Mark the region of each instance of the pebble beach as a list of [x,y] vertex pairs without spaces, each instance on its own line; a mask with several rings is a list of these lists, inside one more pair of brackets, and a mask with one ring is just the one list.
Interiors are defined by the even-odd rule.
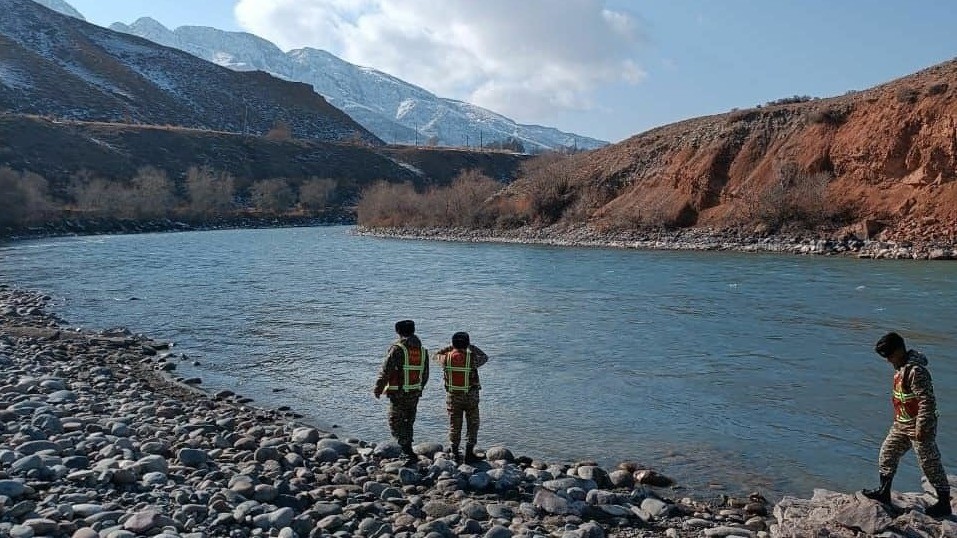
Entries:
[[894,493],[900,513],[853,494],[816,490],[812,499],[785,498],[772,502],[758,494],[735,496],[687,492],[659,471],[623,461],[616,469],[604,469],[593,462],[545,463],[502,446],[484,447],[485,461],[472,465],[457,465],[436,442],[415,445],[421,461],[415,468],[406,467],[398,445],[341,437],[305,423],[289,409],[261,409],[251,400],[227,390],[212,394],[202,391],[202,379],[176,376],[177,348],[122,329],[98,330],[74,328],[55,315],[48,296],[0,283],[0,536],[29,537],[120,538],[139,536],[182,537],[445,537],[449,536],[668,537],[865,536],[957,536],[957,522],[935,520],[922,513],[934,499],[924,492]]

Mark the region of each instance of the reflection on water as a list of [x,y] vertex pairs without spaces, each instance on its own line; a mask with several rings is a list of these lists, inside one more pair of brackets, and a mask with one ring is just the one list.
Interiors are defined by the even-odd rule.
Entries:
[[[890,422],[890,368],[869,349],[884,331],[897,329],[930,357],[943,419],[939,437],[945,465],[957,473],[957,430],[946,427],[957,408],[957,398],[948,397],[957,383],[952,326],[957,265],[713,253],[675,253],[404,241],[352,237],[344,227],[231,231],[44,240],[0,245],[0,275],[55,295],[58,310],[72,323],[94,327],[123,326],[179,343],[176,349],[200,361],[199,368],[180,363],[184,373],[200,375],[211,389],[234,388],[266,405],[288,405],[308,416],[372,441],[388,438],[384,403],[371,398],[371,387],[397,318],[414,318],[426,347],[438,350],[456,330],[467,330],[492,359],[483,371],[481,444],[505,443],[519,452],[551,460],[597,459],[608,466],[629,459],[653,466],[695,489],[719,483],[730,490],[760,489],[768,494],[807,493],[815,486],[852,490],[873,482],[877,449]],[[445,440],[442,385],[432,383],[420,405],[417,440]],[[901,487],[918,487],[912,456],[901,471]]]

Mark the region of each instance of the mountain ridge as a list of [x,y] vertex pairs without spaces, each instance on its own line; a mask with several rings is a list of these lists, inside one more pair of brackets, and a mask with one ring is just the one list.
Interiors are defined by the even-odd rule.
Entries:
[[0,0],[6,15],[0,19],[0,109],[13,113],[44,115],[90,121],[118,121],[158,125],[173,125],[252,134],[265,134],[280,126],[288,129],[290,136],[378,144],[382,142],[303,83],[285,81],[261,72],[236,72],[208,62],[180,50],[162,46],[148,40],[103,28],[57,12],[31,0]]
[[223,66],[239,70],[262,70],[285,79],[305,82],[380,138],[388,142],[410,144],[431,141],[437,144],[454,146],[477,145],[482,142],[503,141],[508,138],[518,139],[529,150],[559,149],[564,148],[593,149],[605,146],[607,142],[539,125],[518,123],[502,115],[466,102],[438,97],[434,93],[372,68],[354,65],[324,50],[309,48],[296,49],[284,52],[268,40],[245,32],[229,32],[205,26],[183,26],[170,30],[150,17],[142,17],[132,24],[114,23],[110,28],[183,50]]

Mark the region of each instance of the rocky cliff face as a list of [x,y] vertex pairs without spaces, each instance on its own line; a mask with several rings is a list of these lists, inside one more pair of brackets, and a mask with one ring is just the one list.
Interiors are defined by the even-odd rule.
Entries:
[[[689,120],[648,131],[614,145],[571,159],[565,166],[569,202],[560,219],[567,223],[586,222],[607,227],[656,219],[681,226],[714,226],[753,225],[755,205],[773,203],[775,187],[784,193],[810,178],[820,183],[822,206],[843,215],[844,232],[895,239],[954,242],[957,228],[957,61],[951,61],[871,89],[834,98],[757,108]],[[516,183],[506,195],[517,199],[535,188],[529,181]]]

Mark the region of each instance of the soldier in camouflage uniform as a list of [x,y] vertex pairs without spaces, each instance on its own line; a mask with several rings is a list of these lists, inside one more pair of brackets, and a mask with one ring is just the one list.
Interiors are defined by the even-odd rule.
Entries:
[[389,349],[374,388],[374,397],[379,398],[384,391],[390,399],[389,422],[391,432],[408,458],[406,466],[415,466],[418,462],[418,457],[412,449],[414,423],[416,416],[418,401],[429,378],[428,357],[427,351],[415,333],[415,325],[413,320],[405,320],[395,323],[395,329],[399,338]]
[[449,436],[452,454],[457,462],[461,464],[462,458],[459,450],[462,434],[463,414],[467,425],[467,436],[465,458],[466,463],[473,463],[479,460],[474,451],[480,422],[479,411],[479,392],[481,388],[477,369],[487,363],[488,357],[481,349],[471,344],[468,333],[458,332],[452,336],[452,346],[444,348],[436,354],[436,359],[442,366],[447,398],[446,402],[450,423]]
[[891,484],[901,458],[910,448],[914,448],[920,468],[937,493],[937,503],[927,508],[926,513],[934,517],[944,517],[952,514],[949,483],[941,462],[941,458],[936,441],[937,421],[936,402],[931,377],[926,367],[928,362],[924,355],[914,350],[907,350],[903,337],[893,332],[885,335],[876,344],[875,351],[893,365],[896,370],[893,385],[892,400],[895,413],[894,422],[880,449],[879,462],[880,488],[862,491],[865,496],[890,505]]

